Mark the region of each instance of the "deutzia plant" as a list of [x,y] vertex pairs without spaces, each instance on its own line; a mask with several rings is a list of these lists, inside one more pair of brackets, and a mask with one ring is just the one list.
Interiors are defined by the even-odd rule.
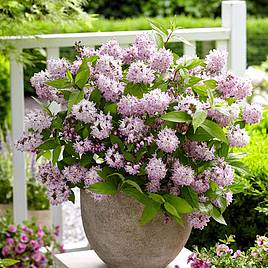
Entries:
[[[149,222],[161,211],[168,217],[180,222],[182,218],[187,219],[193,227],[203,229],[212,218],[221,223],[225,224],[222,213],[232,200],[232,192],[237,191],[238,187],[233,185],[235,169],[241,171],[241,165],[232,152],[232,147],[245,146],[250,139],[245,129],[245,123],[254,124],[260,122],[262,110],[260,106],[247,104],[244,99],[252,93],[252,87],[249,81],[225,71],[227,51],[211,50],[204,60],[194,57],[179,57],[167,48],[169,41],[184,40],[176,34],[174,27],[169,31],[160,26],[153,25],[154,30],[149,34],[145,33],[137,36],[133,44],[127,48],[121,48],[116,40],[112,40],[95,49],[76,45],[77,59],[72,63],[62,59],[49,59],[47,69],[35,74],[31,81],[44,111],[32,112],[26,118],[27,130],[17,144],[18,150],[36,152],[38,158],[42,156],[50,160],[39,168],[39,180],[48,187],[48,197],[53,206],[74,198],[73,187],[89,190],[97,202],[121,192],[136,199],[145,206],[141,218],[142,225]],[[53,112],[51,102],[61,104],[61,111]]]

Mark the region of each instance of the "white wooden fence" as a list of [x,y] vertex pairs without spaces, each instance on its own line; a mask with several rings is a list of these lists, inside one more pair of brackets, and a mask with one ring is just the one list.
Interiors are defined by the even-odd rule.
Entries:
[[[180,35],[191,42],[192,46],[184,44],[184,55],[194,55],[196,52],[196,41],[216,41],[216,48],[226,48],[229,52],[228,67],[237,74],[243,75],[246,67],[246,5],[244,1],[222,1],[222,27],[216,28],[181,29],[176,32]],[[47,58],[55,57],[59,57],[59,51],[61,47],[72,47],[76,41],[81,41],[83,45],[92,46],[100,45],[112,38],[116,38],[122,46],[130,44],[141,31],[123,31],[121,32],[105,32],[62,34],[53,34],[32,36],[14,37],[4,37],[0,39],[11,42],[18,50],[33,48],[46,48],[47,52]],[[11,53],[10,58],[11,104],[12,102],[12,125],[13,141],[17,140],[22,134],[24,127],[24,99],[23,64],[15,60],[15,56]],[[14,171],[14,219],[16,223],[20,223],[27,218],[27,200],[26,191],[25,160],[24,153],[18,151],[14,149],[13,159]],[[62,212],[60,206],[53,208],[53,224],[62,226]]]

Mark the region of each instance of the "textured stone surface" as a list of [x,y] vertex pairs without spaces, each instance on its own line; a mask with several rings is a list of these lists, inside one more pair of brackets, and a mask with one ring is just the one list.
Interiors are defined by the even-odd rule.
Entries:
[[102,260],[107,264],[109,268],[164,268],[177,256],[186,243],[191,231],[190,225],[185,221],[183,225],[179,225],[173,221],[164,225],[164,215],[160,214],[150,223],[144,226],[140,225],[139,220],[142,213],[143,205],[137,202],[137,201],[122,194],[119,194],[98,202],[93,199],[87,191],[81,190],[81,209],[84,228],[89,242],[91,246]]

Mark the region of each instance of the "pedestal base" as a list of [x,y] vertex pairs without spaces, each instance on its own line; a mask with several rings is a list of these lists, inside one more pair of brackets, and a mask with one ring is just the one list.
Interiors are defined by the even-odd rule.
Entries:
[[[54,268],[108,268],[105,263],[101,260],[93,250],[88,250],[86,251],[81,251],[69,253],[57,254],[54,256],[53,265]],[[174,268],[175,265],[177,265],[181,268],[190,268],[190,264],[189,266],[187,263],[188,256],[192,253],[188,249],[184,248],[183,249],[173,262],[168,265],[167,268]]]

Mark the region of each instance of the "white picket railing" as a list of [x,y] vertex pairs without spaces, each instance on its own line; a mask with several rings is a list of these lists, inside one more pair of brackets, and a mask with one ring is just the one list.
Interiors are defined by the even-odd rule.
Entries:
[[[216,48],[226,48],[229,53],[228,66],[232,71],[239,75],[243,75],[246,67],[246,5],[244,1],[222,1],[222,27],[214,28],[180,29],[177,33],[192,43],[192,47],[183,43],[185,55],[196,55],[196,41],[216,41]],[[133,42],[136,35],[141,33],[141,31],[124,31],[120,32],[105,32],[62,34],[53,34],[32,36],[14,37],[2,37],[0,40],[8,41],[19,50],[34,48],[46,48],[47,52],[47,58],[58,57],[60,48],[73,46],[76,41],[81,41],[83,45],[92,46],[100,45],[112,38],[116,38],[121,45],[125,46]],[[23,64],[15,60],[15,56],[11,54],[10,59],[11,102],[12,104],[12,125],[13,141],[17,140],[22,134],[24,127],[24,99]],[[14,219],[16,223],[20,223],[27,218],[27,201],[26,192],[25,161],[24,154],[14,149],[13,159],[14,179]],[[62,212],[60,207],[55,207],[53,211],[54,224],[62,226]]]

